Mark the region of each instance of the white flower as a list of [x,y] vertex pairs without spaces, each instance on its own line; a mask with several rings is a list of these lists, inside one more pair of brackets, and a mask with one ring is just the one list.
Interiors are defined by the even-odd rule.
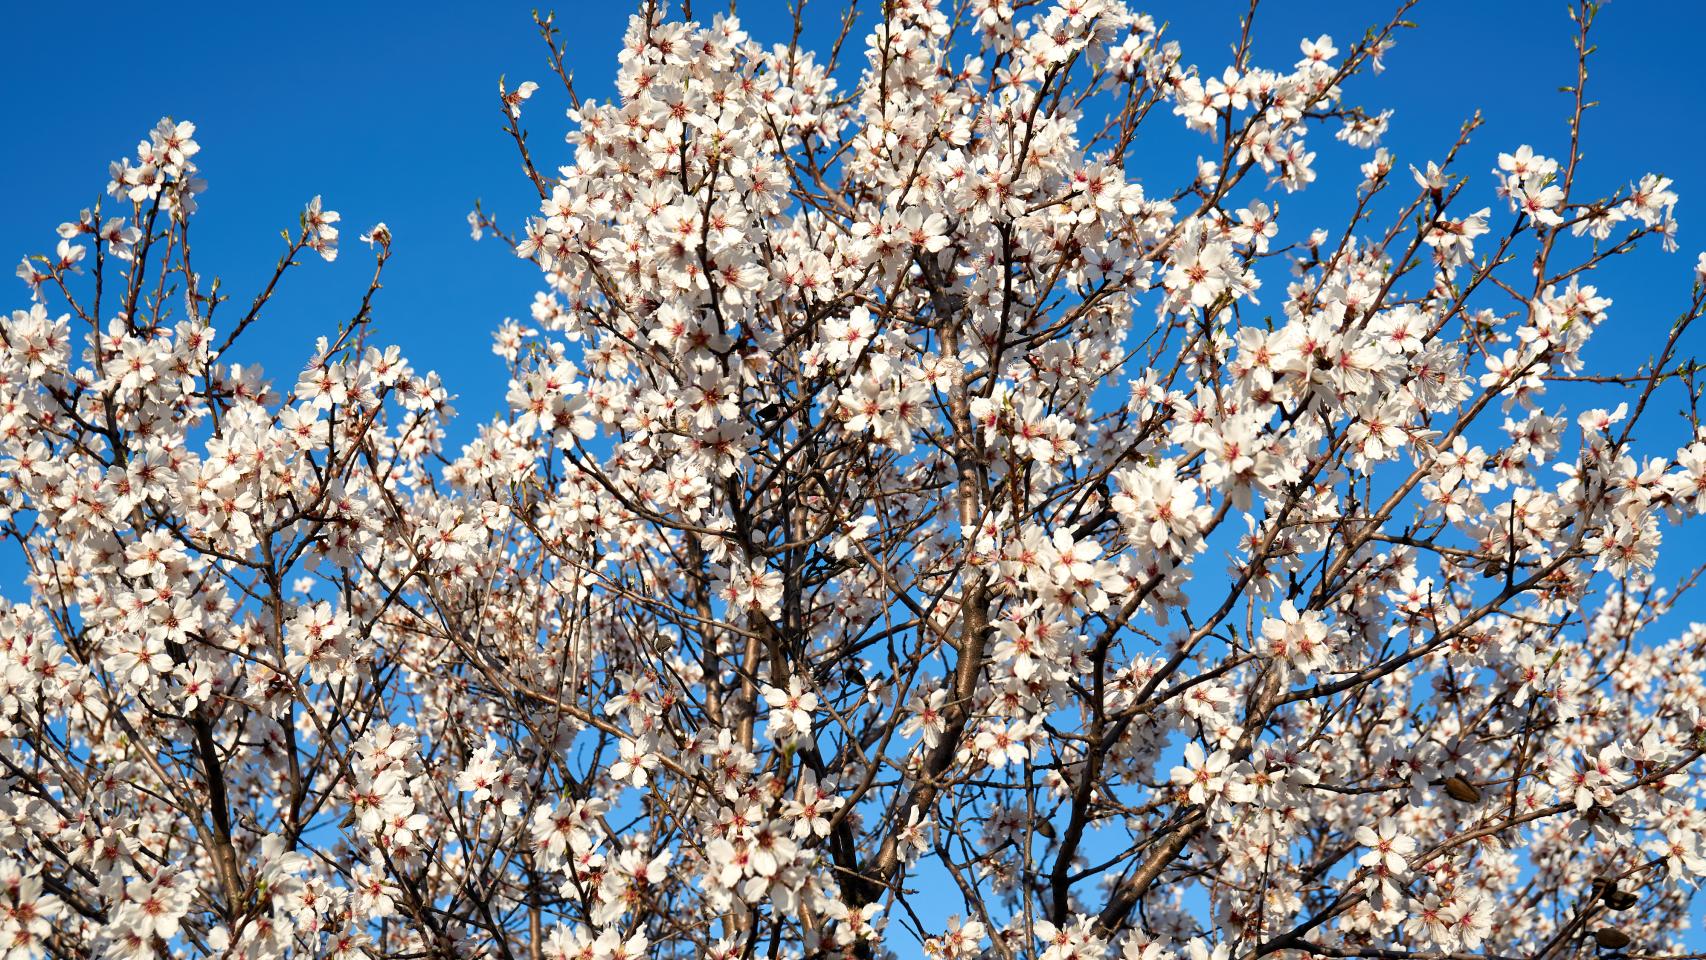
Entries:
[[1390,818],[1381,818],[1376,829],[1365,825],[1357,828],[1355,838],[1360,845],[1370,849],[1359,858],[1359,863],[1364,866],[1371,866],[1395,876],[1402,876],[1408,869],[1407,856],[1415,852],[1417,845],[1415,839],[1400,832],[1396,821]]
[[719,595],[733,611],[754,613],[764,617],[773,618],[779,614],[784,582],[781,573],[766,568],[761,561],[751,563],[736,561],[730,564],[718,589]]
[[818,696],[810,690],[803,676],[795,675],[789,678],[786,690],[767,685],[762,688],[763,697],[770,708],[767,735],[778,744],[810,738],[812,729],[812,715],[818,705]]

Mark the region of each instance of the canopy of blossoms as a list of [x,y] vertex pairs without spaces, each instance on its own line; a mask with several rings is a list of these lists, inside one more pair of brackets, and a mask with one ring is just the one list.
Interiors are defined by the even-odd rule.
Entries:
[[[462,450],[446,449],[447,386],[385,346],[373,312],[393,239],[382,224],[365,234],[373,283],[298,376],[231,361],[288,272],[340,253],[340,217],[313,199],[263,291],[238,299],[215,283],[192,239],[202,156],[193,124],[165,119],[112,174],[106,197],[18,269],[27,289],[0,328],[0,527],[23,572],[0,612],[0,949],[6,960],[161,957],[584,960],[912,957],[1003,960],[1524,957],[1675,955],[1703,872],[1706,628],[1657,624],[1678,595],[1654,573],[1662,538],[1706,503],[1706,433],[1698,433],[1691,324],[1706,310],[1706,286],[1673,260],[1675,320],[1619,315],[1594,266],[1675,243],[1669,179],[1581,163],[1595,4],[1577,4],[1574,105],[1548,144],[1504,146],[1495,170],[1462,169],[1476,119],[1438,156],[1397,158],[1378,145],[1390,117],[1349,104],[1345,84],[1380,67],[1410,5],[1343,48],[1323,35],[1273,63],[1248,41],[1199,68],[1155,19],[1114,1],[894,0],[847,18],[828,50],[649,7],[630,22],[611,103],[578,97],[554,21],[539,20],[556,78],[499,92],[536,214],[511,233],[480,210],[470,219],[543,271],[530,319],[497,330],[509,400]],[[1126,172],[1152,129],[1181,124],[1201,138],[1186,183],[1139,183]],[[1607,326],[1651,342],[1639,369],[1590,368],[1585,346]],[[1284,219],[1284,197],[1306,188],[1352,198],[1348,223]],[[566,147],[531,146],[520,118],[554,97],[573,123]],[[1316,183],[1317,149],[1363,153],[1362,182]]]

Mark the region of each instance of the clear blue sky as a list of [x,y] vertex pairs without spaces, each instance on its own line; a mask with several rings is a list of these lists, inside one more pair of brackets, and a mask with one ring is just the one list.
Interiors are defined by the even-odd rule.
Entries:
[[[210,184],[197,221],[198,261],[242,302],[253,296],[281,250],[280,234],[315,193],[345,217],[344,255],[333,265],[311,261],[292,274],[239,355],[286,381],[306,358],[313,340],[352,312],[369,275],[368,253],[356,233],[383,219],[397,238],[385,288],[376,302],[377,342],[397,342],[418,368],[439,370],[464,416],[450,436],[458,444],[503,402],[502,365],[489,353],[489,334],[506,315],[525,316],[538,274],[494,243],[472,244],[464,217],[477,197],[510,226],[534,210],[534,197],[498,124],[497,77],[542,82],[527,114],[535,157],[547,171],[566,156],[561,108],[525,3],[387,5],[317,1],[273,4],[179,2],[168,5],[12,3],[0,44],[0,87],[15,114],[0,159],[0,179],[12,197],[0,226],[5,310],[27,305],[27,292],[9,273],[22,254],[52,250],[55,226],[95,202],[106,181],[106,163],[126,154],[163,114],[196,122],[203,152],[196,158]],[[1706,5],[1682,0],[1618,0],[1601,17],[1590,95],[1603,104],[1588,116],[1586,187],[1602,193],[1652,170],[1675,178],[1682,251],[1665,257],[1656,247],[1594,280],[1615,302],[1609,327],[1589,349],[1591,364],[1632,367],[1654,346],[1685,299],[1695,253],[1706,246],[1705,74],[1700,69],[1697,37],[1706,36]],[[1495,203],[1488,175],[1496,154],[1525,142],[1549,156],[1564,154],[1568,100],[1557,88],[1573,80],[1571,29],[1562,0],[1424,0],[1412,14],[1421,29],[1402,33],[1384,75],[1354,84],[1351,100],[1396,111],[1387,145],[1402,165],[1442,157],[1462,121],[1479,107],[1488,119],[1462,168],[1476,176],[1474,206]],[[1257,63],[1286,69],[1296,59],[1298,39],[1329,32],[1343,49],[1392,7],[1389,2],[1264,2],[1257,26]],[[628,3],[563,3],[559,9],[581,95],[608,98]],[[1319,136],[1318,184],[1281,204],[1282,239],[1342,222],[1364,153]],[[1196,0],[1149,7],[1185,45],[1186,58],[1217,74],[1225,64],[1244,0]],[[1134,173],[1164,187],[1178,181],[1207,142],[1180,132],[1173,118],[1157,116]],[[739,7],[747,28],[765,41],[787,41],[782,0],[744,0]],[[1672,535],[1660,573],[1670,576],[1706,557],[1690,539]],[[1665,408],[1644,439],[1678,441],[1678,422]],[[820,35],[829,29],[836,2],[816,0],[809,6]],[[1706,602],[1696,599],[1669,619],[1706,619]],[[701,17],[721,8],[699,0]]]
[[[356,304],[369,272],[359,230],[383,219],[397,239],[377,308],[378,339],[400,343],[417,368],[437,368],[462,400],[458,440],[502,401],[501,365],[489,352],[489,332],[507,315],[525,316],[538,275],[493,243],[472,244],[464,219],[476,198],[512,226],[535,206],[496,108],[497,78],[550,80],[526,2],[387,4],[311,1],[263,5],[187,2],[150,10],[110,3],[13,5],[0,44],[0,89],[16,111],[0,171],[12,197],[0,226],[0,251],[9,269],[25,253],[51,251],[54,226],[92,204],[106,184],[106,162],[127,154],[161,115],[195,121],[203,151],[197,159],[210,185],[196,222],[201,264],[241,300],[253,296],[281,250],[279,235],[315,193],[345,217],[344,255],[333,265],[310,263],[291,274],[241,357],[297,367],[316,334],[329,332]],[[1354,85],[1352,100],[1397,111],[1386,143],[1402,164],[1442,156],[1462,119],[1479,106],[1489,120],[1463,169],[1479,175],[1492,168],[1494,154],[1526,141],[1548,155],[1561,155],[1567,100],[1556,88],[1572,79],[1573,58],[1563,0],[1424,0],[1412,15],[1421,29],[1402,33],[1386,74]],[[1672,257],[1642,256],[1637,270],[1605,271],[1616,325],[1657,334],[1685,291],[1694,251],[1706,246],[1706,170],[1699,116],[1706,94],[1694,38],[1706,32],[1706,7],[1694,3],[1621,0],[1601,16],[1601,53],[1589,87],[1604,105],[1590,115],[1588,184],[1609,189],[1650,169],[1676,178],[1683,251]],[[1392,7],[1388,2],[1265,0],[1257,21],[1257,62],[1289,68],[1301,37],[1330,32],[1343,48]],[[631,8],[619,3],[564,3],[559,9],[581,95],[609,98],[620,36]],[[1199,0],[1150,6],[1184,44],[1186,57],[1217,73],[1227,60],[1244,0]],[[1341,221],[1352,194],[1343,180],[1366,155],[1320,136],[1317,186],[1281,203],[1281,227],[1289,235]],[[1156,184],[1172,185],[1210,145],[1160,116],[1137,173]],[[526,114],[536,159],[546,171],[566,157],[559,89],[545,83]],[[783,0],[749,0],[738,5],[747,28],[763,40],[787,41]],[[813,0],[811,21],[827,32],[837,3]],[[24,305],[20,283],[0,306]],[[701,0],[701,17],[718,6]]]

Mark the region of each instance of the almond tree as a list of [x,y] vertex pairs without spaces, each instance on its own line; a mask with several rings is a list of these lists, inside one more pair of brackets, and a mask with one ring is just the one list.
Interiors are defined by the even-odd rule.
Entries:
[[[879,12],[848,9],[827,51],[748,35],[735,18],[647,7],[630,21],[612,103],[581,99],[556,22],[537,21],[557,84],[501,87],[499,107],[539,212],[511,233],[481,210],[470,218],[544,273],[530,319],[495,334],[510,371],[506,406],[459,452],[446,451],[447,387],[380,344],[373,311],[393,238],[374,226],[369,292],[293,381],[227,359],[298,264],[338,256],[340,218],[313,199],[263,290],[236,301],[204,272],[192,240],[201,158],[193,124],[164,120],[112,174],[106,197],[18,269],[31,299],[0,326],[0,474],[5,535],[28,574],[0,615],[0,943],[6,957],[481,958],[496,960],[894,956],[1003,960],[1516,957],[1676,955],[1701,874],[1706,629],[1657,623],[1694,578],[1664,587],[1654,569],[1663,532],[1706,506],[1706,460],[1688,328],[1706,309],[1705,271],[1652,260],[1676,280],[1674,322],[1617,313],[1589,272],[1607,260],[1675,242],[1669,179],[1581,163],[1594,3],[1573,7],[1578,67],[1556,143],[1508,146],[1493,171],[1461,169],[1477,118],[1435,157],[1396,158],[1378,145],[1391,115],[1348,103],[1352,78],[1379,70],[1412,4],[1342,49],[1323,35],[1273,64],[1244,21],[1230,61],[1193,66],[1156,20],[1114,1],[888,0]],[[1181,123],[1203,137],[1188,183],[1138,183],[1127,172],[1156,127]],[[1607,323],[1652,345],[1636,370],[1590,368],[1586,344]],[[1309,187],[1355,198],[1348,223],[1282,220],[1282,196]],[[570,110],[568,148],[531,145],[521,118],[550,99]],[[1362,183],[1315,184],[1315,149],[1366,152]]]

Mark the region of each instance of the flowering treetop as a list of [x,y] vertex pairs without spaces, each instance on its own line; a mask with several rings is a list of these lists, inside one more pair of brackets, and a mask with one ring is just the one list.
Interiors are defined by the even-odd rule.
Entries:
[[[1644,171],[1589,171],[1580,161],[1594,4],[1579,4],[1574,108],[1554,145],[1512,145],[1489,173],[1459,169],[1475,120],[1440,157],[1397,159],[1378,145],[1390,118],[1349,104],[1346,81],[1380,67],[1411,4],[1343,50],[1323,35],[1277,63],[1258,57],[1246,22],[1230,62],[1194,67],[1156,21],[1113,0],[1030,4],[892,0],[818,53],[749,36],[733,16],[673,19],[651,6],[630,21],[611,103],[577,96],[553,20],[538,21],[574,128],[557,167],[530,145],[520,119],[548,96],[534,81],[499,91],[538,214],[512,235],[481,210],[470,218],[544,271],[530,319],[497,330],[508,404],[459,452],[445,450],[446,386],[374,341],[373,304],[393,241],[383,224],[364,234],[376,261],[367,295],[293,380],[225,359],[302,257],[337,257],[340,218],[314,198],[262,292],[231,303],[191,254],[200,152],[193,124],[164,120],[111,175],[107,201],[60,227],[57,251],[19,266],[31,300],[0,325],[0,475],[5,533],[29,571],[0,618],[0,942],[8,959],[177,956],[590,960],[917,955],[949,960],[1559,957],[1595,949],[1674,953],[1701,874],[1706,628],[1654,631],[1675,596],[1652,573],[1664,528],[1701,510],[1706,462],[1686,331],[1706,308],[1706,285],[1679,278],[1675,323],[1617,319],[1591,268],[1675,236],[1671,181]],[[1207,154],[1184,184],[1139,184],[1126,173],[1147,129],[1177,122],[1202,135]],[[1653,340],[1651,362],[1634,371],[1589,368],[1587,340],[1617,322]],[[1347,224],[1282,221],[1282,197],[1305,187],[1355,196]],[[1315,183],[1316,149],[1366,151],[1361,183]],[[1659,447],[1643,427],[1683,409],[1683,447]]]

